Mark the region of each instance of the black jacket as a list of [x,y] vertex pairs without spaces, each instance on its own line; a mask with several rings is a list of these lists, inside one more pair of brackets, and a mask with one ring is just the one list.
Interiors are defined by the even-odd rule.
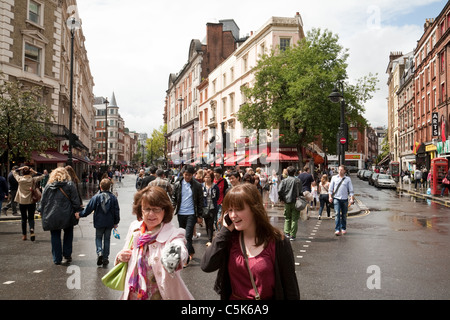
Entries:
[[[44,231],[65,229],[66,228],[74,225],[76,221],[74,213],[82,210],[82,208],[75,184],[71,181],[67,182],[54,182],[50,184],[47,184],[43,192],[42,197],[38,211],[40,211],[42,216],[42,224]],[[67,197],[63,193],[60,188],[64,191]]]
[[[231,232],[225,227],[222,227],[213,240],[212,245],[207,248],[205,253],[202,258],[201,263],[201,267],[204,272],[213,272],[218,270],[216,281],[213,289],[221,296],[221,300],[229,300],[232,292],[230,278],[228,270],[228,263],[232,234],[238,232],[235,230]],[[278,300],[300,300],[300,294],[297,278],[295,272],[295,263],[292,248],[289,240],[286,236],[283,240],[276,241],[275,248],[275,290],[273,299]]]
[[[190,182],[192,191],[194,208],[194,212],[197,217],[200,218],[202,217],[203,207],[204,202],[203,199],[203,190],[202,185],[193,178],[192,178]],[[181,199],[182,181],[184,180],[183,178],[176,182],[174,186],[172,198],[172,202],[175,208],[175,214],[178,214],[180,207],[181,203]]]

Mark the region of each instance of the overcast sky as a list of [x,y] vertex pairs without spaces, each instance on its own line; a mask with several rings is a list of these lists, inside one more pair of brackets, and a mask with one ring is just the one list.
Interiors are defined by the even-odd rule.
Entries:
[[318,0],[314,1],[284,0],[230,0],[226,1],[206,0],[177,0],[167,1],[141,0],[77,0],[78,14],[81,20],[90,67],[95,82],[94,95],[110,98],[114,90],[121,115],[130,131],[149,134],[163,124],[164,99],[170,73],[178,73],[187,61],[190,42],[194,39],[204,40],[206,33],[206,23],[227,19],[234,19],[240,29],[241,37],[257,30],[272,16],[292,17],[299,11],[303,20],[305,33],[313,28],[327,29],[338,35],[342,46],[349,49],[348,72],[350,83],[355,84],[356,80],[371,72],[379,77],[378,90],[373,99],[367,103],[365,116],[373,127],[387,125],[387,77],[386,72],[390,51],[401,51],[405,54],[413,50],[423,31],[423,26],[426,18],[436,18],[447,2],[442,0],[382,0],[378,1],[356,0]]

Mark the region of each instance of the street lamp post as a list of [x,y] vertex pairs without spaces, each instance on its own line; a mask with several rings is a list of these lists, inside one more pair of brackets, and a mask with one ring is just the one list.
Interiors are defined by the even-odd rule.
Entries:
[[108,163],[108,151],[107,153],[108,147],[108,126],[108,121],[107,117],[108,107],[109,102],[107,98],[106,97],[104,102],[105,104],[105,166],[107,169]]
[[180,141],[179,145],[180,151],[179,149],[180,163],[180,168],[182,168],[182,133],[182,103],[184,100],[181,96],[180,97],[178,100],[180,106],[179,110],[180,124]]
[[345,147],[348,142],[348,138],[347,135],[348,131],[347,129],[347,125],[345,121],[345,107],[344,90],[342,82],[338,80],[337,85],[339,86],[339,90],[335,85],[333,92],[329,95],[329,99],[334,103],[340,103],[340,125],[337,137],[337,141],[339,148],[338,153],[339,151],[339,165],[345,165]]
[[66,22],[71,34],[71,50],[70,73],[70,85],[69,118],[69,149],[68,154],[67,165],[73,166],[73,155],[72,151],[73,147],[73,129],[72,125],[73,119],[73,81],[74,49],[74,39],[75,31],[81,27],[81,22],[74,17],[76,16],[71,16]]

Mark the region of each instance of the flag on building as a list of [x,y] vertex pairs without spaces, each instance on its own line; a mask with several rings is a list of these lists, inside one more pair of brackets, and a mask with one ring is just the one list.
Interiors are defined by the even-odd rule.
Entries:
[[420,144],[419,142],[415,142],[414,144],[413,151],[414,154],[417,154],[418,149],[420,145]]

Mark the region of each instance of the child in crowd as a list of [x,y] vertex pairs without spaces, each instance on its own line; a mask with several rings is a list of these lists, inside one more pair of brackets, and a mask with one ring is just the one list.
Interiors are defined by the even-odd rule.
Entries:
[[109,264],[110,242],[111,232],[113,228],[116,228],[120,220],[120,208],[116,196],[109,191],[111,187],[111,183],[110,179],[105,178],[100,181],[100,192],[93,196],[84,210],[79,213],[77,217],[86,217],[94,211],[94,227],[96,230],[96,239],[95,237],[97,256],[97,266],[101,265],[105,266]]

